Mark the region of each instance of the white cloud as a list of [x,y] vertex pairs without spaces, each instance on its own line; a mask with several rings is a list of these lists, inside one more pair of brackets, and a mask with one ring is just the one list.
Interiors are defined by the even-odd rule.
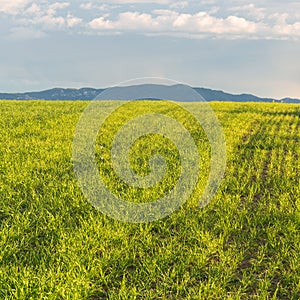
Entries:
[[25,10],[25,14],[34,15],[40,15],[42,12],[41,8],[40,7],[40,6],[35,3],[32,4],[32,5]]
[[300,37],[300,22],[296,22],[292,24],[276,25],[275,25],[273,29],[273,33],[277,35],[290,36]]
[[57,27],[62,27],[65,25],[65,21],[64,17],[58,16],[45,15],[43,16],[32,20],[32,24],[38,24],[42,25],[46,28],[51,29],[53,29]]
[[182,14],[178,16],[174,21],[172,25],[176,28],[179,28],[187,25],[191,18],[191,15],[189,14]]
[[263,8],[258,8],[252,3],[241,6],[236,6],[229,9],[230,11],[239,12],[245,14],[258,20],[260,20],[264,18],[265,16],[265,9]]
[[127,4],[136,4],[149,3],[164,4],[168,4],[172,2],[171,0],[111,0],[109,1],[104,1],[102,2],[110,3]]
[[177,31],[191,33],[211,33],[220,34],[255,33],[257,29],[257,25],[253,22],[234,16],[230,16],[225,19],[214,17],[205,12],[201,12],[193,15],[191,14],[181,14],[168,10],[154,10],[154,15],[135,12],[126,12],[119,15],[118,19],[114,21],[106,19],[105,17],[101,17],[89,23],[90,28],[102,30],[104,29],[125,30],[143,30],[147,29],[151,32],[166,31],[175,32]]
[[257,30],[257,24],[248,20],[234,16],[230,16],[226,18],[219,18],[212,16],[205,12],[201,12],[194,15],[184,14],[186,15],[179,15],[177,19],[173,22],[173,26],[183,31],[190,32],[208,33],[221,34],[238,34],[255,33]]
[[117,20],[113,21],[107,19],[108,15],[92,20],[88,25],[93,29],[97,30],[98,29],[103,30],[101,29],[126,30],[135,30],[139,31],[144,30],[154,31],[158,31],[165,28],[167,29],[170,24],[170,20],[176,17],[177,13],[169,10],[156,10],[153,12],[159,16],[154,17],[150,14],[146,13],[132,12],[126,12],[120,13]]
[[71,14],[68,14],[67,16],[66,23],[67,21],[67,26],[70,28],[72,28],[81,23],[82,23],[83,20],[81,18],[75,17]]
[[129,29],[139,29],[137,30],[146,29],[152,29],[156,28],[159,29],[158,27],[163,24],[159,24],[156,19],[151,16],[151,15],[146,13],[130,12],[124,12],[119,15],[119,19],[115,25],[120,29],[124,28]]
[[26,6],[28,4],[32,1],[29,0],[0,0],[0,14],[1,12],[3,13],[12,15],[16,15],[22,11]]
[[180,2],[175,2],[170,4],[170,8],[173,9],[181,9],[185,8],[189,6],[189,2],[187,1],[178,1]]
[[178,14],[178,12],[170,9],[156,9],[151,12],[155,15],[158,15],[173,16],[177,16]]
[[[11,14],[11,28],[23,28],[27,26],[32,30],[35,26],[37,30],[61,30],[69,28],[76,32],[76,27],[85,27],[88,34],[106,34],[123,33],[129,31],[135,31],[147,35],[157,35],[184,36],[189,38],[203,36],[216,38],[271,39],[300,38],[300,18],[293,12],[280,11],[276,13],[267,8],[257,7],[254,3],[246,3],[241,0],[233,0],[234,6],[230,8],[222,6],[221,1],[209,0],[196,1],[180,0],[143,0],[137,1],[131,0],[91,1],[83,2],[77,6],[77,10],[71,7],[71,1],[60,2],[56,0],[42,0],[38,1],[28,0],[0,0],[0,13]],[[153,6],[139,6],[141,10],[130,4],[153,3],[164,5],[161,9],[151,10]],[[82,17],[78,17],[79,10],[86,10]],[[191,13],[191,9],[195,10],[198,6],[198,12]],[[99,16],[94,18],[98,11]],[[91,15],[89,20],[87,14]],[[130,11],[135,7],[134,11]]]
[[100,17],[93,20],[88,24],[91,29],[99,30],[104,29],[114,29],[114,26],[111,21],[107,20],[104,19],[104,17]]
[[202,0],[201,2],[200,0],[198,4],[202,6],[205,5],[215,5],[217,2],[217,0]]
[[289,19],[289,14],[287,13],[274,13],[269,16],[269,19],[274,20],[278,24],[286,24],[288,17]]
[[[130,12],[123,12],[118,15],[116,19],[109,18],[109,15],[102,16],[93,20],[87,24],[89,27],[96,31],[110,30],[111,32],[116,31],[122,32],[131,31],[143,32],[145,35],[158,34],[174,36],[174,35],[190,37],[193,36],[213,36],[221,38],[226,38],[269,39],[273,37],[274,39],[293,38],[300,37],[300,22],[286,23],[290,16],[286,14],[274,14],[261,20],[250,20],[246,17],[238,16],[233,14],[226,17],[218,17],[209,12],[204,11],[193,14],[185,13],[180,13],[174,10],[158,9],[150,13]],[[269,23],[270,18],[274,20],[273,24]],[[253,8],[250,4],[246,9]]]
[[89,10],[94,8],[94,7],[93,3],[89,2],[87,3],[82,3],[80,6],[81,9]]
[[45,33],[39,30],[31,28],[25,27],[15,27],[10,30],[10,37],[14,39],[37,39],[45,37],[46,35]]
[[24,15],[28,15],[43,16],[41,15],[55,16],[58,12],[58,10],[64,9],[70,6],[70,3],[68,2],[57,2],[50,4],[40,1],[42,2],[38,4],[37,3],[33,3],[24,11]]
[[52,29],[62,28],[66,26],[70,28],[74,27],[83,21],[81,19],[74,16],[68,12],[67,15],[62,15],[57,12],[64,9],[70,6],[70,2],[60,2],[48,3],[44,1],[40,1],[40,4],[34,3],[30,6],[24,11],[24,17],[17,20],[18,24],[33,26],[33,25],[40,26],[45,30],[49,29],[54,30]]
[[57,10],[63,9],[69,6],[71,4],[68,2],[55,2],[57,3],[50,4],[47,9],[47,15],[52,16],[56,14],[57,12]]
[[105,11],[109,11],[117,8],[120,6],[114,5],[105,4],[105,3],[100,5],[96,3],[89,2],[87,3],[82,3],[80,6],[81,9],[88,10],[94,10]]
[[277,36],[290,37],[288,36],[295,37],[300,37],[300,21],[293,22],[289,23],[288,22],[290,15],[286,13],[276,13],[269,16],[269,19],[274,21],[276,23],[271,27],[270,32],[271,36]]

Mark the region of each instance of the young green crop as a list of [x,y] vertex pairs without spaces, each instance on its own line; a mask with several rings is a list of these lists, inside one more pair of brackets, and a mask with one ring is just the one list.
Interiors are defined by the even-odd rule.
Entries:
[[[0,108],[0,231],[0,299],[234,299],[300,299],[300,234],[299,202],[300,198],[299,165],[300,105],[224,103],[211,103],[222,125],[227,145],[227,162],[226,175],[216,196],[207,207],[200,209],[198,203],[209,168],[209,145],[201,128],[191,126],[190,130],[198,141],[202,174],[195,193],[179,211],[159,221],[143,224],[128,224],[111,219],[95,209],[84,197],[74,175],[72,160],[72,143],[76,124],[88,102],[14,101],[0,101]],[[119,181],[109,179],[114,176],[109,160],[109,136],[102,136],[106,129],[98,134],[96,157],[100,171],[115,192],[125,195],[125,191],[139,201],[149,201],[168,192],[178,176],[178,154],[172,143],[157,136],[151,136],[140,139],[131,151],[131,164],[134,170],[143,174],[149,172],[148,158],[156,151],[166,155],[169,166],[165,182],[149,192],[128,189]],[[196,110],[200,104],[190,103],[191,108]],[[117,127],[120,117],[112,123]],[[147,146],[150,142],[153,147],[149,150]],[[128,110],[128,117],[134,115]]]

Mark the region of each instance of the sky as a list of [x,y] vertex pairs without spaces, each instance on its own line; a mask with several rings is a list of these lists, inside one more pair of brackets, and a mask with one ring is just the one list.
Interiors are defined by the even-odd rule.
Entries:
[[0,0],[0,92],[14,92],[37,91],[57,87],[73,88],[88,87],[102,88],[112,86],[127,80],[143,77],[159,77],[172,79],[192,86],[212,88],[234,93],[250,93],[260,96],[277,98],[290,97],[300,98],[300,1],[256,0],[208,0],[198,1],[156,0],[64,1]]

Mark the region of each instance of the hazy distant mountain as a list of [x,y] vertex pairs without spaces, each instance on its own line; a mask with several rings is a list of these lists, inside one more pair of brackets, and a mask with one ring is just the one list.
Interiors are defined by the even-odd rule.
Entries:
[[285,98],[281,100],[283,103],[300,103],[300,100],[295,98]]
[[140,85],[136,85],[117,87],[113,87],[105,90],[96,97],[97,100],[115,99],[124,100],[136,100],[143,99],[164,100],[162,99],[177,101],[195,102],[206,101],[199,94],[196,90],[191,88],[186,85],[181,84],[171,85],[147,84],[142,84]]
[[73,89],[55,88],[47,90],[38,92],[15,93],[0,93],[0,99],[17,100],[74,100],[91,100],[95,98],[99,93],[103,91],[103,89],[85,88],[77,89]]
[[204,88],[194,88],[206,101],[210,101],[217,100],[235,102],[273,102],[274,100],[280,102],[281,100],[274,99],[268,98],[262,98],[249,94],[244,94],[236,95],[228,93],[221,91]]
[[[0,99],[15,100],[88,100],[92,100],[100,94],[101,97],[109,94],[113,91],[118,94],[123,95],[123,92],[133,88],[137,90],[142,88],[146,91],[150,91],[150,88],[153,89],[161,95],[166,95],[168,89],[173,88],[159,85],[145,85],[142,87],[132,87],[120,88],[100,89],[90,88],[72,89],[56,88],[38,92],[14,93],[0,93]],[[282,99],[262,98],[249,94],[244,94],[238,95],[227,93],[221,91],[204,88],[192,88],[197,92],[207,101],[217,101],[240,102],[270,102],[295,103],[300,104],[300,99],[286,98]],[[180,85],[174,85],[174,100],[179,99],[184,99],[178,93],[175,98],[175,93],[181,92]],[[190,102],[196,101],[197,97],[185,100]],[[148,96],[147,98],[155,99],[157,98]],[[156,95],[153,91],[151,95]]]

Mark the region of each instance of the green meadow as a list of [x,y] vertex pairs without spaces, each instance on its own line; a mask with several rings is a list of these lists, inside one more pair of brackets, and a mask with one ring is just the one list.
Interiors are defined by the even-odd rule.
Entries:
[[[160,109],[185,125],[195,140],[200,155],[201,173],[195,190],[184,205],[174,213],[158,221],[138,224],[121,222],[105,215],[91,205],[82,193],[74,173],[72,158],[72,144],[76,125],[88,102],[80,101],[0,101],[0,299],[85,299],[89,300],[112,299],[300,299],[300,105],[268,103],[210,103],[222,126],[226,140],[227,154],[227,163],[225,175],[217,194],[207,206],[200,208],[199,203],[209,172],[210,147],[206,135],[196,122],[179,111],[169,111],[162,102],[143,102],[139,109],[141,114],[155,103]],[[101,176],[115,194],[129,201],[147,202],[155,200],[169,193],[178,179],[180,168],[177,148],[168,140],[156,135],[151,135],[138,140],[131,151],[130,162],[133,169],[142,176],[150,173],[149,160],[153,153],[159,153],[165,157],[168,167],[163,181],[148,190],[128,187],[116,175],[112,167],[110,153],[112,134],[127,119],[135,116],[134,110],[129,110],[111,118],[110,123],[98,133],[95,157]],[[198,110],[200,104],[190,103],[191,110]]]

